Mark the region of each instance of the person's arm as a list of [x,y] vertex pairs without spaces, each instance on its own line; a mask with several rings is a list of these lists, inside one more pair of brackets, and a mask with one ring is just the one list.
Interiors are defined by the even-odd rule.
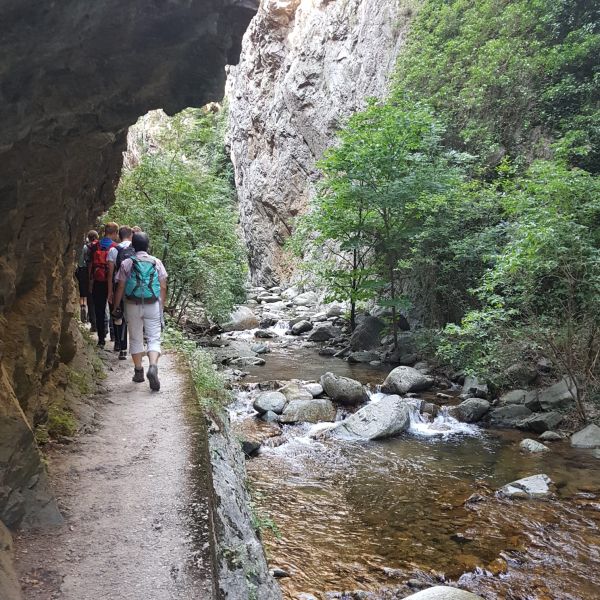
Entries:
[[167,291],[167,281],[168,280],[164,279],[160,282],[160,299],[161,307],[164,309],[166,303]]
[[124,280],[120,280],[122,281],[118,281],[114,298],[114,304],[112,304],[116,307],[119,307],[124,294],[126,281]]

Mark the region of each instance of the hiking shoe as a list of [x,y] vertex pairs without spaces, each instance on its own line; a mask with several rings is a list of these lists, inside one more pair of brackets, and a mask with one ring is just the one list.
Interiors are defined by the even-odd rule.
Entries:
[[120,343],[116,342],[115,341],[113,350],[116,352],[120,352],[121,350]]
[[105,346],[105,340],[98,340],[98,344],[97,344],[100,348],[104,348]]
[[80,319],[83,324],[87,323],[88,319],[87,310],[85,306],[81,306],[80,309]]
[[144,370],[143,368],[137,369],[139,368],[134,368],[134,375],[132,379],[132,381],[138,383],[142,383],[145,381]]
[[160,382],[158,378],[158,369],[157,365],[150,365],[146,375],[148,379],[150,385],[150,389],[154,391],[160,391]]
[[[119,360],[126,360],[127,358],[127,351],[125,350],[121,350],[119,353]],[[142,370],[143,372],[143,369]]]

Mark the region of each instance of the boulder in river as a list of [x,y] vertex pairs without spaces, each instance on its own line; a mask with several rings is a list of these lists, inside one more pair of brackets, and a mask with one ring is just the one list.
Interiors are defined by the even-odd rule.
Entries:
[[554,411],[546,413],[534,413],[517,422],[516,424],[517,428],[527,431],[531,431],[537,433],[541,433],[556,428],[561,423],[564,418],[562,414]]
[[299,294],[292,299],[293,304],[297,306],[311,306],[317,304],[318,300],[317,295],[313,292],[310,291]]
[[251,350],[254,352],[259,355],[262,354],[266,354],[271,352],[270,348],[266,345],[261,343],[251,344]]
[[490,410],[490,425],[497,427],[515,427],[517,423],[532,414],[530,410],[526,406],[515,404],[511,405],[503,406]]
[[486,383],[481,381],[477,377],[469,376],[465,378],[463,386],[463,396],[468,397],[474,397],[486,399],[488,396],[489,391]]
[[263,329],[263,330],[276,325],[278,321],[278,319],[275,315],[271,315],[263,314],[263,316],[259,324],[260,328]]
[[264,359],[254,356],[243,356],[237,358],[231,359],[229,362],[230,365],[234,365],[239,367],[254,366],[263,366],[267,363]]
[[342,305],[338,303],[332,303],[332,304],[328,306],[326,313],[327,318],[338,317],[339,317],[343,314],[343,310],[344,310]]
[[391,395],[383,398],[377,402],[371,402],[338,424],[331,432],[334,437],[349,440],[376,440],[395,436],[407,430],[410,424],[410,406],[397,395]]
[[470,592],[456,588],[447,586],[434,586],[410,595],[405,598],[405,600],[483,600],[481,597]]
[[600,448],[600,427],[594,424],[591,424],[583,429],[575,433],[571,437],[571,446],[578,448]]
[[563,438],[563,436],[557,432],[549,430],[541,434],[539,437],[540,440],[546,442],[561,441]]
[[261,418],[264,421],[268,423],[278,423],[280,418],[278,414],[272,411],[268,411],[262,415]]
[[458,405],[455,410],[456,417],[459,421],[467,423],[474,423],[479,421],[490,411],[490,404],[487,400],[479,398],[470,398],[465,400]]
[[546,452],[550,450],[547,446],[533,439],[528,438],[521,441],[519,445],[521,451],[528,453],[542,453]]
[[227,332],[234,331],[241,331],[255,328],[259,326],[259,320],[252,310],[244,306],[240,306],[232,312],[228,321],[222,325],[223,330]]
[[499,495],[511,498],[545,498],[551,495],[551,491],[550,486],[552,483],[551,479],[545,474],[537,474],[509,483],[498,490]]
[[312,396],[310,400],[294,400],[288,403],[283,412],[280,418],[280,422],[285,423],[293,423],[300,422],[317,423],[325,421],[334,421],[336,414],[335,408],[331,401],[327,399],[313,399]]
[[577,393],[575,385],[570,378],[565,377],[555,384],[547,388],[537,390],[537,397],[542,411],[546,411],[565,409],[574,404],[574,399]]
[[380,337],[385,327],[385,322],[377,317],[369,316],[365,316],[359,323],[352,334],[350,340],[351,349],[355,351],[364,350],[370,350],[376,348],[380,345]]
[[313,329],[313,324],[309,321],[304,319],[299,321],[292,325],[291,330],[292,334],[297,336],[309,331]]
[[308,337],[308,341],[319,342],[327,341],[340,335],[341,332],[339,328],[328,324],[320,324],[311,331]]
[[303,385],[303,388],[307,390],[315,398],[322,395],[324,391],[324,390],[321,384],[317,383],[307,383]]
[[357,351],[350,354],[347,359],[349,363],[369,363],[375,361],[380,361],[381,357],[378,353],[371,351]]
[[527,391],[522,389],[516,389],[507,392],[500,396],[498,400],[498,406],[517,405],[524,405],[527,393]]
[[350,378],[335,375],[329,371],[322,376],[320,382],[326,394],[332,399],[337,402],[348,405],[355,405],[368,401],[368,395],[363,385],[359,382]]
[[254,333],[254,337],[261,339],[272,339],[275,337],[275,333],[271,331],[269,331],[265,329],[259,329]]
[[270,411],[276,414],[281,414],[283,411],[288,401],[285,395],[279,392],[266,392],[258,395],[253,403],[253,408],[261,415]]
[[290,382],[278,390],[287,400],[289,402],[296,400],[311,400],[313,397],[311,393],[303,386],[295,382]]
[[381,388],[382,392],[388,394],[405,394],[409,392],[415,392],[427,390],[434,384],[434,379],[411,367],[405,366],[399,366],[392,370],[386,378]]

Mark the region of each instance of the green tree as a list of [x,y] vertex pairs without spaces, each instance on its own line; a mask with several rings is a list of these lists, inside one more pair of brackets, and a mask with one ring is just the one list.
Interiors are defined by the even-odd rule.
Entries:
[[498,202],[502,204],[508,221],[506,243],[495,258],[493,266],[482,278],[477,294],[482,307],[466,314],[461,325],[448,327],[446,340],[440,351],[447,357],[454,358],[480,372],[485,371],[492,377],[500,378],[507,365],[502,359],[505,354],[510,361],[515,355],[506,349],[531,347],[552,359],[559,370],[574,382],[574,398],[581,416],[585,418],[585,402],[597,390],[600,369],[600,179],[584,171],[553,162],[542,161],[533,164],[523,176],[508,179],[498,190]]
[[451,146],[478,155],[484,164],[494,166],[507,154],[516,160],[517,156],[547,158],[554,142],[560,155],[574,164],[593,172],[600,171],[600,124],[598,55],[600,51],[600,10],[597,3],[580,0],[425,0],[411,27],[406,48],[400,55],[394,87],[395,93],[411,95],[430,104],[448,124],[446,139]]
[[356,302],[380,295],[380,303],[391,308],[391,329],[397,347],[399,310],[407,305],[399,280],[401,261],[409,258],[413,240],[420,227],[416,202],[442,193],[461,179],[461,172],[456,166],[461,156],[445,151],[440,142],[443,129],[426,105],[395,99],[391,102],[370,101],[366,109],[352,116],[339,135],[339,145],[329,151],[319,164],[324,176],[321,190],[308,217],[301,221],[299,236],[305,240],[308,231],[315,231],[312,243],[328,249],[329,258],[322,272],[335,296],[351,301],[351,322],[354,326]]

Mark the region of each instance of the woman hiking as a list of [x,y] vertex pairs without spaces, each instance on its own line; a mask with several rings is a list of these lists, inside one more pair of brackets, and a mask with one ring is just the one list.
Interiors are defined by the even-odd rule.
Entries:
[[142,361],[144,353],[144,334],[147,339],[147,354],[149,361],[149,367],[146,374],[151,389],[157,391],[161,388],[158,376],[158,362],[161,351],[161,338],[163,315],[167,289],[167,272],[159,259],[148,254],[149,238],[145,232],[134,233],[131,244],[136,255],[124,259],[116,276],[117,286],[114,299],[115,310],[112,315],[118,320],[123,317],[119,302],[124,299],[124,310],[129,332],[129,343],[134,366],[133,382],[143,383],[145,379]]

